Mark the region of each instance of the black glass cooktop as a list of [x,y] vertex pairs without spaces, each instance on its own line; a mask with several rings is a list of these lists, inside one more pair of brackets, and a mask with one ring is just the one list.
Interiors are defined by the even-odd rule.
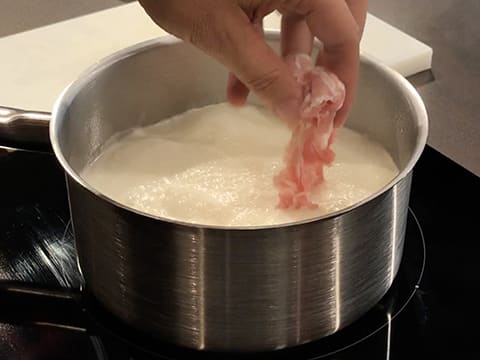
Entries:
[[477,225],[480,179],[428,146],[414,171],[404,255],[398,276],[387,294],[373,309],[352,325],[334,335],[309,344],[268,353],[243,355],[199,352],[178,348],[139,336],[110,316],[87,294],[80,291],[81,277],[78,271],[68,211],[68,204],[63,172],[52,155],[48,154],[0,149],[0,359],[178,359],[182,357],[208,359],[397,359],[432,358],[437,356],[479,358],[480,332],[476,329],[480,319],[478,311],[480,283],[477,279],[480,269],[477,262],[480,238]]

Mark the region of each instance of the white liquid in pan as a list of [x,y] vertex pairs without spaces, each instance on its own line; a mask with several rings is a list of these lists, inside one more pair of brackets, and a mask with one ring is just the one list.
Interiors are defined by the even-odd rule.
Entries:
[[336,152],[335,162],[325,170],[326,181],[314,193],[312,200],[320,205],[318,209],[284,210],[276,208],[278,197],[277,190],[273,184],[273,177],[282,167],[282,158],[291,133],[279,120],[263,109],[250,105],[235,109],[227,104],[217,104],[189,111],[153,125],[137,129],[108,143],[100,156],[85,168],[82,175],[85,180],[102,193],[119,202],[147,213],[186,222],[223,226],[270,225],[306,219],[342,209],[361,200],[382,188],[398,174],[398,169],[390,156],[383,147],[364,136],[347,128],[340,129],[332,149]]

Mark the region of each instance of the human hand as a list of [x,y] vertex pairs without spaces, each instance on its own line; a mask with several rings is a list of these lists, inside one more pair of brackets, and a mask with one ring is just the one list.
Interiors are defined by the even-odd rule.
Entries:
[[301,100],[300,90],[286,64],[264,41],[262,23],[263,18],[273,11],[278,10],[282,15],[281,38],[281,53],[283,57],[297,53],[311,54],[314,36],[323,42],[323,50],[319,52],[316,63],[325,67],[336,74],[346,87],[346,96],[343,107],[337,114],[334,123],[338,126],[344,122],[354,100],[358,75],[359,51],[359,44],[363,30],[368,0],[139,0],[144,9],[157,24],[168,32],[192,44],[210,55],[229,68],[231,72],[227,87],[228,98],[232,104],[241,105],[246,101],[249,91],[253,91],[269,108],[281,118],[288,122],[298,118]]

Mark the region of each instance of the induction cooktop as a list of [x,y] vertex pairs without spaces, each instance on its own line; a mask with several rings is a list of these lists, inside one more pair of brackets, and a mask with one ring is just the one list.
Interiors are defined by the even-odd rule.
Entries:
[[[243,354],[200,352],[165,344],[134,332],[112,316],[85,291],[81,291],[82,279],[77,266],[75,249],[69,215],[64,173],[52,154],[0,148],[0,359],[177,359],[182,358],[197,359],[398,359],[431,358],[441,355],[458,357],[480,358],[478,323],[480,319],[477,306],[480,302],[480,290],[478,258],[480,237],[477,222],[480,179],[432,148],[427,146],[414,170],[403,259],[397,276],[391,288],[378,304],[356,322],[333,335],[304,345],[271,352]],[[474,204],[473,210],[467,205]]]

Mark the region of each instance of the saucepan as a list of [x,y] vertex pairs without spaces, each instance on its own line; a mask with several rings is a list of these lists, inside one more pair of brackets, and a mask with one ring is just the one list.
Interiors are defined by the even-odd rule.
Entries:
[[[377,61],[362,55],[357,99],[345,126],[365,133],[385,146],[399,167],[400,173],[381,190],[362,201],[345,209],[317,218],[276,226],[228,227],[191,224],[146,214],[119,203],[98,191],[80,176],[81,169],[100,152],[103,144],[115,134],[139,126],[147,125],[194,107],[226,101],[225,86],[228,72],[223,66],[190,45],[174,37],[167,36],[134,45],[115,53],[90,67],[60,94],[51,114],[39,113],[3,108],[0,124],[0,143],[38,148],[52,148],[65,173],[78,262],[87,288],[109,312],[127,326],[169,343],[189,348],[228,351],[254,351],[271,350],[298,345],[333,334],[361,317],[383,297],[396,277],[403,251],[411,180],[414,167],[426,144],[428,125],[427,115],[422,99],[405,78]],[[278,31],[265,34],[267,43],[278,52],[280,40]]]

